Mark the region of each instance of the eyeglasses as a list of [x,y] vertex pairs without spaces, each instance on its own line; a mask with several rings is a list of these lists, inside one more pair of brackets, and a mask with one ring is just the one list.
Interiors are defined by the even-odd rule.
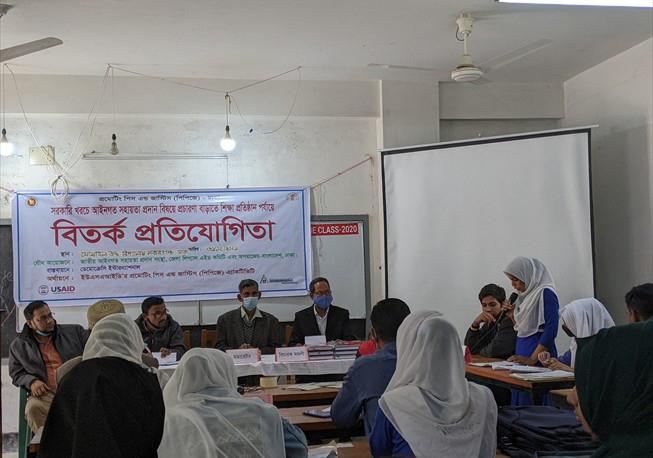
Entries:
[[34,320],[40,323],[45,323],[51,320],[54,320],[54,316],[55,314],[51,312],[49,314],[39,318],[34,318]]
[[316,296],[320,297],[324,296],[331,295],[332,291],[333,290],[325,290],[327,291],[322,291],[314,292],[313,294]]
[[162,312],[156,312],[153,314],[147,314],[150,316],[154,316],[155,318],[159,318],[164,315],[166,315],[169,311],[170,310],[166,309]]

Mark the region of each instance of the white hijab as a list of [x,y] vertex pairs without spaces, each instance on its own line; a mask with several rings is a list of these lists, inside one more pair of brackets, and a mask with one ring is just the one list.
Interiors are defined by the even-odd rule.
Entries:
[[163,439],[158,450],[159,457],[165,458],[190,457],[194,458],[225,457],[285,457],[285,450],[281,418],[276,407],[264,403],[259,399],[245,399],[236,392],[237,381],[233,360],[218,349],[193,348],[184,354],[163,393],[166,410],[166,415]]
[[592,336],[598,333],[601,329],[615,326],[615,323],[602,303],[593,298],[586,298],[573,301],[562,309],[561,314],[562,319],[565,325],[576,337],[572,339],[570,346],[571,354],[571,366],[575,368],[575,361],[577,346],[576,338],[583,338]]
[[524,257],[520,256],[511,261],[503,272],[509,274],[525,283],[527,289],[522,293],[518,293],[518,298],[515,302],[516,307],[514,315],[515,321],[514,329],[518,332],[518,337],[528,337],[538,332],[540,327],[545,323],[544,312],[544,302],[543,293],[544,289],[551,289],[555,294],[555,287],[553,279],[546,266],[539,259]]
[[468,382],[465,378],[465,365],[459,338],[453,325],[441,317],[439,312],[420,311],[410,314],[399,327],[397,338],[397,365],[396,370],[385,392],[379,401],[379,405],[389,420],[407,442],[417,457],[441,456],[462,458],[494,457],[496,453],[496,437],[497,407],[489,388]]
[[134,321],[124,313],[117,313],[102,318],[95,324],[84,349],[82,360],[107,357],[117,357],[137,364],[157,376],[160,386],[164,387],[169,377],[168,375],[156,369],[148,367],[142,363],[143,341],[141,333]]

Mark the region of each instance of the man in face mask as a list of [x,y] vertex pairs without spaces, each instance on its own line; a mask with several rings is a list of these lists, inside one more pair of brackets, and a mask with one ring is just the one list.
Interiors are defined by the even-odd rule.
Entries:
[[177,361],[182,357],[186,350],[184,342],[183,331],[180,325],[168,314],[168,310],[163,298],[159,296],[152,296],[145,299],[142,304],[142,315],[135,321],[141,331],[146,349],[150,352],[161,352],[161,356],[165,357],[175,352]]
[[328,280],[323,277],[317,277],[309,284],[309,291],[313,304],[309,307],[296,313],[293,325],[293,329],[288,346],[304,345],[306,336],[325,335],[327,343],[334,340],[358,340],[351,329],[348,310],[331,304],[333,300],[332,292]]
[[281,347],[280,328],[278,319],[269,313],[259,310],[258,305],[261,295],[258,284],[255,280],[247,279],[241,281],[239,285],[239,293],[237,297],[241,305],[238,309],[225,313],[218,318],[217,325],[217,337],[216,348],[221,350],[234,349],[257,348],[264,354],[273,354],[276,347]]
[[44,301],[34,301],[25,307],[24,312],[26,322],[21,333],[10,345],[9,360],[9,372],[14,385],[28,390],[30,394],[25,406],[25,417],[31,429],[35,432],[44,424],[56,389],[55,370],[65,362],[78,356],[82,355],[89,332],[79,325],[58,325],[49,307]]

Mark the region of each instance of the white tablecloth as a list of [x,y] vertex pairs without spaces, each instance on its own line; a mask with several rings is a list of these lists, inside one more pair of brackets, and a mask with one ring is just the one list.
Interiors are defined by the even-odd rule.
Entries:
[[[274,355],[263,355],[262,360],[256,363],[240,364],[235,364],[236,373],[237,377],[253,375],[273,376],[296,375],[314,375],[337,374],[345,374],[351,365],[354,363],[355,359],[341,360],[333,360],[311,361],[294,362],[278,363],[274,361]],[[161,366],[160,370],[173,372],[177,365]]]

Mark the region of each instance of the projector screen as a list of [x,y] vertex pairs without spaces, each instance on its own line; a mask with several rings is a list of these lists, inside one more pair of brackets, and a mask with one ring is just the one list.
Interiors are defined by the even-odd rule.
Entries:
[[[395,149],[382,151],[387,297],[403,298],[412,310],[439,310],[455,325],[462,340],[471,322],[481,311],[478,294],[483,285],[494,283],[504,287],[508,296],[514,291],[502,271],[513,258],[520,255],[538,258],[548,267],[554,279],[561,307],[576,299],[594,296],[593,252],[590,176],[590,128],[562,130]],[[560,331],[557,350],[566,351],[569,339]]]

